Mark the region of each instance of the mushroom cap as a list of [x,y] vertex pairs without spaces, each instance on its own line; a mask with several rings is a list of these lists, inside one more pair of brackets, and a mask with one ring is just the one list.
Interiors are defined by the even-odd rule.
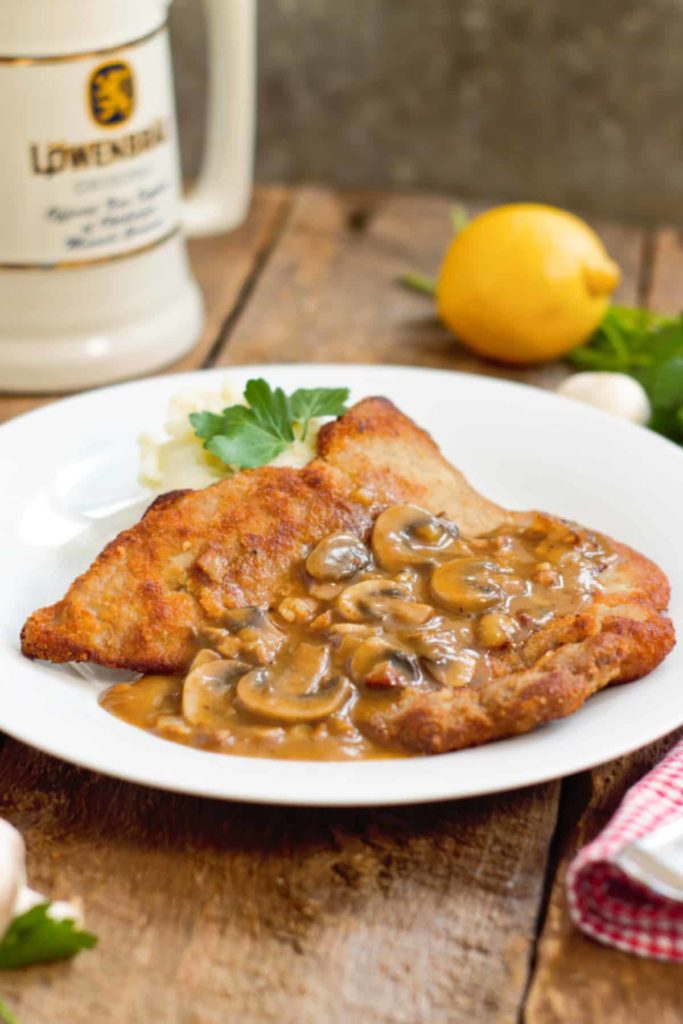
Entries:
[[417,658],[412,652],[382,636],[375,635],[369,637],[358,645],[350,661],[350,669],[352,677],[357,684],[365,684],[372,689],[390,689],[418,684],[422,678]]
[[337,610],[349,622],[386,621],[395,621],[409,623],[420,623],[425,621],[435,612],[431,606],[414,601],[411,590],[406,584],[382,578],[370,578],[351,585],[343,590],[337,600]]
[[449,520],[436,516],[416,505],[407,504],[392,506],[384,510],[378,517],[375,523],[372,536],[372,550],[379,564],[388,571],[396,571],[406,566],[431,564],[458,539],[458,527]]
[[286,722],[299,722],[314,721],[327,716],[337,710],[350,694],[350,683],[343,677],[329,678],[330,652],[329,646],[302,643],[291,653],[288,664],[276,669],[256,669],[243,676],[238,683],[236,695],[240,704],[255,715]]
[[318,689],[298,694],[289,694],[279,691],[274,683],[272,670],[262,668],[254,670],[241,677],[237,685],[236,695],[241,705],[247,710],[260,717],[289,723],[312,722],[328,717],[343,705],[351,694],[351,685],[346,677],[340,676],[325,681]]
[[453,559],[438,566],[433,572],[430,583],[433,594],[441,604],[450,609],[462,612],[480,612],[493,607],[503,599],[503,592],[495,577],[501,568],[494,563],[483,559],[465,557]]
[[344,532],[327,535],[311,551],[306,561],[306,569],[310,576],[319,581],[325,582],[341,580],[352,576],[358,571],[368,566],[371,559],[370,553],[366,546],[356,535]]
[[195,659],[183,685],[182,700],[182,710],[185,720],[192,725],[208,729],[224,729],[231,706],[235,681],[251,668],[247,663],[231,659],[201,657],[215,652],[202,651]]

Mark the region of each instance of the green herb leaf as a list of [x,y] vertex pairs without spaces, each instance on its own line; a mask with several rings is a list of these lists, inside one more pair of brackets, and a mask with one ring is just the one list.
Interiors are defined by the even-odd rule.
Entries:
[[31,964],[68,958],[82,950],[96,945],[98,939],[91,933],[78,929],[72,920],[56,921],[47,914],[50,904],[47,902],[36,906],[14,919],[0,943],[0,969],[11,969]]
[[224,422],[224,416],[206,411],[196,413],[191,413],[189,417],[191,423],[197,436],[202,439],[209,439],[223,430]]
[[289,400],[291,415],[293,419],[302,425],[302,441],[306,438],[309,423],[311,418],[327,415],[339,416],[346,412],[346,402],[349,396],[349,388],[318,388],[314,389],[299,389],[292,394]]
[[255,421],[266,431],[274,436],[290,442],[294,440],[294,435],[292,430],[290,410],[287,397],[281,388],[277,388],[273,391],[265,380],[261,379],[249,380],[244,391],[244,396],[254,416]]
[[298,389],[289,399],[281,388],[272,389],[264,379],[254,379],[247,382],[244,393],[248,406],[238,405],[227,408],[219,415],[209,412],[192,413],[189,418],[197,436],[204,441],[204,447],[217,458],[229,465],[241,468],[253,468],[267,464],[284,451],[295,439],[293,423],[298,421],[302,427],[302,437],[305,438],[311,418],[326,415],[339,415],[346,411],[345,402],[350,392],[345,388]]
[[683,355],[672,359],[647,368],[635,374],[647,392],[652,408],[652,414],[648,425],[657,432],[683,445]]
[[1,1024],[19,1024],[18,1019],[2,1001],[0,1001],[0,1020]]
[[215,435],[204,445],[210,453],[225,463],[243,468],[254,468],[268,464],[289,446],[290,442],[272,435],[255,422],[246,422],[238,431]]
[[408,272],[398,277],[398,283],[409,289],[432,297],[436,295],[437,287],[437,283],[436,279],[417,272]]
[[601,324],[590,340],[583,346],[571,352],[569,358],[578,368],[629,373],[683,354],[683,316],[670,317],[651,313],[645,310],[614,306],[608,310]]
[[648,396],[652,411],[648,427],[683,445],[683,315],[666,316],[639,309],[615,306],[609,309],[600,326],[588,343],[572,352],[569,357],[578,369],[627,373],[640,381]]

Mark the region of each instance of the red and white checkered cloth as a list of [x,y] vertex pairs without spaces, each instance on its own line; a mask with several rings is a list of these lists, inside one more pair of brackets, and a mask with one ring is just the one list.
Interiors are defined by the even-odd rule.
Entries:
[[626,845],[683,815],[683,742],[679,742],[663,761],[628,791],[613,818],[597,838],[581,850],[572,862],[566,876],[568,902],[571,919],[581,930],[598,941],[646,958],[683,963],[683,903],[662,897],[629,878],[616,863],[618,856]]

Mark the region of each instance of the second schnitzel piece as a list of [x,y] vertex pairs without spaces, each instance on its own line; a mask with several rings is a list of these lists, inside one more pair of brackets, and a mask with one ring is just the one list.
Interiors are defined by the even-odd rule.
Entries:
[[[477,494],[458,471],[448,464],[431,438],[383,398],[364,400],[319,433],[318,458],[301,470],[267,468],[245,471],[203,490],[178,492],[160,497],[137,525],[117,536],[58,603],[32,614],[21,633],[23,654],[56,662],[83,661],[148,673],[190,674],[151,688],[143,713],[128,719],[181,741],[219,749],[284,756],[374,756],[363,744],[404,752],[443,752],[521,732],[576,710],[591,694],[610,683],[638,678],[656,666],[673,646],[673,627],[663,613],[670,595],[664,574],[644,557],[605,537],[545,514],[508,512]],[[143,681],[114,689],[123,704],[146,692]],[[261,749],[266,733],[273,750]]]

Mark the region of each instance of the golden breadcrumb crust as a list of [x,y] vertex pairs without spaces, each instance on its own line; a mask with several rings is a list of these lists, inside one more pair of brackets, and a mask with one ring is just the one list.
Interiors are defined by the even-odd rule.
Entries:
[[[285,594],[293,571],[314,543],[331,531],[346,530],[367,538],[378,509],[393,502],[413,502],[456,521],[465,535],[476,536],[507,523],[528,521],[529,514],[508,512],[479,495],[445,459],[432,439],[384,398],[363,400],[319,433],[319,457],[302,470],[267,468],[245,471],[203,490],[174,492],[158,499],[139,522],[112,541],[58,603],[33,613],[22,630],[22,652],[28,657],[58,662],[84,661],[142,672],[185,672],[197,648],[200,629],[219,623],[224,609],[248,605],[270,606]],[[522,648],[504,649],[491,660],[492,678],[483,686],[425,692],[408,690],[392,709],[374,717],[368,726],[375,740],[414,752],[435,753],[458,749],[527,731],[544,722],[572,713],[592,694],[608,684],[636,679],[652,670],[674,646],[674,629],[663,613],[670,597],[667,578],[653,563],[624,546],[611,542],[619,556],[600,578],[601,587],[589,605],[534,632]]]

